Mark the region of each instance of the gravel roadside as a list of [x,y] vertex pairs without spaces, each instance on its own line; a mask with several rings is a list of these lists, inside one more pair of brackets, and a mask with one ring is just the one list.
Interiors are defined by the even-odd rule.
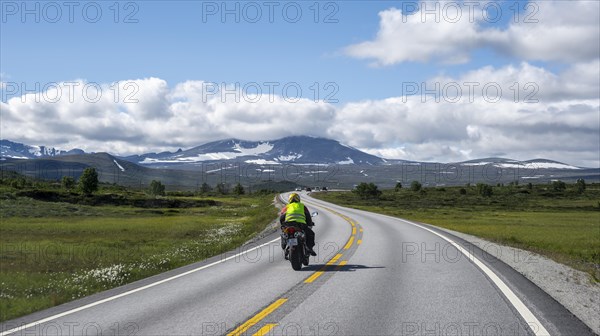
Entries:
[[596,334],[600,334],[600,284],[593,282],[589,274],[574,269],[532,252],[516,248],[501,245],[470,235],[435,226],[439,229],[445,231],[481,248],[485,246],[485,251],[507,264],[530,280],[564,306],[593,330]]

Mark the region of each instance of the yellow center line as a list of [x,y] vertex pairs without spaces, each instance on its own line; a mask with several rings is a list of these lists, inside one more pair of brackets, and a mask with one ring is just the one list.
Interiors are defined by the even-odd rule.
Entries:
[[245,333],[249,329],[270,314],[279,307],[285,303],[289,299],[283,298],[274,302],[262,311],[250,319],[230,333],[226,336],[239,336]]
[[345,250],[349,249],[351,247],[354,240],[354,236],[351,236],[347,243],[344,247]]
[[304,281],[304,283],[311,283],[313,282],[325,272],[323,271],[318,271],[316,272]]
[[[351,236],[344,247],[345,250],[349,249],[352,245],[354,241],[357,231],[357,223],[352,220],[351,218],[329,208],[323,207],[325,209],[337,215],[345,220],[350,223],[352,228],[352,232]],[[312,283],[317,279],[324,273],[328,266],[334,265],[342,256],[342,254],[338,254],[327,262],[325,266],[319,271],[317,271],[305,280],[304,283]],[[342,266],[347,264],[347,261],[343,261],[337,266]],[[356,244],[361,244],[363,240],[358,240]],[[359,228],[360,232],[364,232],[362,228]]]
[[271,323],[273,324],[267,324],[260,329],[259,331],[252,335],[255,336],[264,336],[268,334],[271,330],[272,329],[278,325],[279,324],[275,324]]
[[304,281],[304,283],[311,283],[313,282],[322,275],[327,267],[328,266],[335,264],[342,256],[342,254],[337,254],[337,255],[327,262],[325,266],[319,271],[316,272]]
[[326,265],[330,265],[335,264],[342,255],[343,254],[337,254],[337,255],[327,262]]
[[341,259],[342,254],[336,254],[336,256],[334,256],[331,260],[334,264],[340,257]]
[[[240,336],[262,320],[286,302],[289,299],[281,298],[274,302],[230,333],[226,336]],[[337,254],[321,270],[316,272],[304,281],[306,283],[312,283],[323,274],[325,269],[330,265],[335,264],[342,256],[342,254]],[[349,249],[354,241],[356,232],[356,224],[350,218],[330,209],[325,208],[333,213],[338,215],[350,223],[353,229],[352,234],[345,246],[344,249]],[[269,323],[260,328],[253,336],[264,336],[270,332],[270,331],[279,324]],[[340,267],[347,264],[346,260],[339,262]],[[361,227],[360,232],[363,231]],[[361,240],[357,242],[360,244]]]
[[362,243],[362,239],[358,240],[357,241],[357,245],[363,244]]

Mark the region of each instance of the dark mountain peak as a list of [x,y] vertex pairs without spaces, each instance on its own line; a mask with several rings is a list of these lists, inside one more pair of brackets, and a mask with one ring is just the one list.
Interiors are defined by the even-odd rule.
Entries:
[[336,144],[340,144],[339,141],[331,139],[320,137],[316,137],[304,135],[299,135],[295,136],[290,136],[279,139],[268,141],[271,142],[292,143],[310,143],[314,144],[319,143]]
[[65,155],[78,155],[85,154],[85,151],[81,149],[77,148],[75,148],[68,151],[67,151]]
[[90,154],[91,156],[96,157],[108,159],[113,159],[117,158],[115,157],[111,154],[107,152],[96,152],[98,153],[94,153]]
[[279,162],[300,163],[316,163],[339,164],[381,164],[386,161],[374,155],[368,154],[351,147],[343,145],[338,141],[326,138],[306,136],[292,136],[268,142],[273,145],[273,149],[268,153],[272,160]]
[[244,148],[248,148],[255,147],[256,144],[263,143],[263,141],[257,142],[242,140],[234,138],[227,139],[214,141],[198,146],[192,148],[183,152],[193,151],[208,152],[233,152],[237,147]]
[[178,151],[174,153],[156,154],[146,154],[139,156],[131,156],[126,158],[128,161],[156,166],[194,164],[199,162],[232,161],[250,163],[283,164],[382,164],[386,161],[374,155],[368,154],[354,148],[343,145],[335,140],[324,138],[299,135],[301,136],[290,136],[273,140],[252,141],[233,138],[225,139],[206,143],[187,150]]

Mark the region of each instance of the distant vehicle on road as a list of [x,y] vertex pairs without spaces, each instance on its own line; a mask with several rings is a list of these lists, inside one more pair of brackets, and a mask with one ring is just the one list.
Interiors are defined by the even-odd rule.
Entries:
[[321,190],[320,187],[318,187],[318,186],[313,189],[316,191],[320,191]]
[[324,186],[320,189],[323,191],[327,191],[329,189],[325,186]]
[[303,189],[301,187],[297,187],[296,186],[295,191],[300,191]]
[[305,189],[307,192],[311,192],[313,190],[309,187],[305,187],[307,188]]

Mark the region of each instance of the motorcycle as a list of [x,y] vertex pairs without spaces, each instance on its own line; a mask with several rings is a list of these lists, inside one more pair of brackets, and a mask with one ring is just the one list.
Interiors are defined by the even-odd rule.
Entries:
[[[306,235],[300,226],[292,225],[284,225],[282,228],[281,239],[282,237],[282,245],[284,248],[284,258],[290,261],[293,269],[297,271],[301,269],[302,265],[309,266],[309,261],[310,253],[308,252],[308,248],[306,244]],[[311,215],[311,217],[315,217],[319,213],[315,211]]]

